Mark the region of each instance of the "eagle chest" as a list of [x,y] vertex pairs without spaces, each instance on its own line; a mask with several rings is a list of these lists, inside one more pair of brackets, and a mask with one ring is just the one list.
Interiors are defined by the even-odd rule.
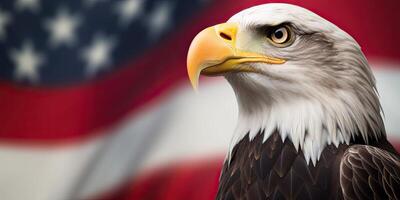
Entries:
[[290,139],[283,142],[279,134],[275,132],[263,143],[263,133],[259,133],[253,140],[249,141],[247,134],[234,148],[232,152],[230,163],[225,162],[220,179],[220,184],[217,199],[296,199],[342,199],[339,183],[339,173],[340,161],[343,154],[348,147],[347,145],[340,145],[338,148],[332,145],[325,147],[316,166],[307,163],[301,151],[297,152]]

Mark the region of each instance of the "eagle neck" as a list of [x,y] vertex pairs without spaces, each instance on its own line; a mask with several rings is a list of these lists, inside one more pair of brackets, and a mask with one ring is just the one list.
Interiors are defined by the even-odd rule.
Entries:
[[[364,110],[358,107],[359,102],[354,102],[354,98],[348,96],[349,94],[339,94],[340,98],[324,97],[314,98],[275,96],[269,99],[261,96],[253,95],[252,105],[252,109],[248,109],[249,105],[248,99],[243,99],[236,94],[238,99],[239,111],[238,123],[231,144],[231,150],[237,143],[243,139],[253,140],[260,130],[264,133],[263,141],[266,141],[274,132],[278,132],[283,142],[290,139],[297,151],[302,151],[307,162],[316,165],[325,147],[332,144],[337,147],[341,144],[350,144],[353,138],[362,138],[367,145],[370,140],[378,140],[383,137],[386,138],[382,120],[378,113],[377,119],[372,120],[368,120],[368,109]],[[256,99],[263,99],[265,104],[258,104]],[[230,152],[227,157],[230,159]],[[346,99],[351,99],[351,101],[346,101]]]

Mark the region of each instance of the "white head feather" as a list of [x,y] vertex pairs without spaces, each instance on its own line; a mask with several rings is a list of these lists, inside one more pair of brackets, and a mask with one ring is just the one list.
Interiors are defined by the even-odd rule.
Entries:
[[[337,146],[342,143],[348,144],[353,137],[360,136],[366,141],[385,137],[385,131],[381,113],[381,108],[375,87],[375,80],[365,57],[356,41],[348,34],[333,24],[308,10],[297,6],[286,4],[266,4],[247,9],[234,15],[228,22],[235,22],[239,24],[239,30],[236,37],[238,49],[255,52],[285,59],[286,63],[279,65],[260,63],[247,63],[253,67],[259,69],[264,73],[232,73],[225,76],[232,86],[237,97],[239,108],[238,124],[232,141],[231,148],[248,134],[251,141],[260,130],[264,130],[264,141],[277,129],[283,140],[290,139],[298,150],[302,150],[307,161],[311,161],[315,165],[322,151],[326,145],[333,144]],[[296,35],[292,45],[285,47],[277,47],[265,42],[265,38],[257,32],[258,27],[269,26],[275,26],[283,23],[288,23]]]

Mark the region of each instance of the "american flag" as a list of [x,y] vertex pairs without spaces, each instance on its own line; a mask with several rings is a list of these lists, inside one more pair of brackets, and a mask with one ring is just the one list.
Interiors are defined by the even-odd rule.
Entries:
[[[191,40],[203,28],[225,21],[236,12],[251,6],[275,1],[267,0],[230,1],[226,0],[73,0],[13,0],[15,1],[0,1],[0,199],[52,199],[213,199],[217,188],[220,167],[235,125],[236,107],[234,94],[224,80],[208,79],[198,94],[191,91],[186,75],[186,53]],[[386,116],[386,124],[390,140],[400,141],[400,133],[398,105],[400,98],[400,44],[395,36],[400,35],[398,1],[377,1],[370,0],[306,1],[286,0],[284,2],[295,4],[305,7],[328,19],[351,34],[360,43],[370,62],[376,76]]]

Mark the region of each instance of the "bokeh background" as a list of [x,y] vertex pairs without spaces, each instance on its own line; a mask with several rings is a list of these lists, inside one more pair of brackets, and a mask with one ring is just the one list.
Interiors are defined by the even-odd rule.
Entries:
[[273,2],[287,2],[305,7],[334,23],[349,33],[359,42],[375,73],[384,111],[388,137],[398,148],[400,143],[400,41],[398,37],[400,33],[400,2],[396,0],[351,0],[322,1],[212,0],[65,0],[15,0],[0,2],[0,199],[8,200],[121,199],[193,199],[204,200],[213,199],[217,189],[219,173],[236,122],[237,108],[233,92],[223,78],[203,78],[197,93],[192,90],[186,75],[186,53],[191,40],[203,28],[225,21],[236,12],[254,5]]

